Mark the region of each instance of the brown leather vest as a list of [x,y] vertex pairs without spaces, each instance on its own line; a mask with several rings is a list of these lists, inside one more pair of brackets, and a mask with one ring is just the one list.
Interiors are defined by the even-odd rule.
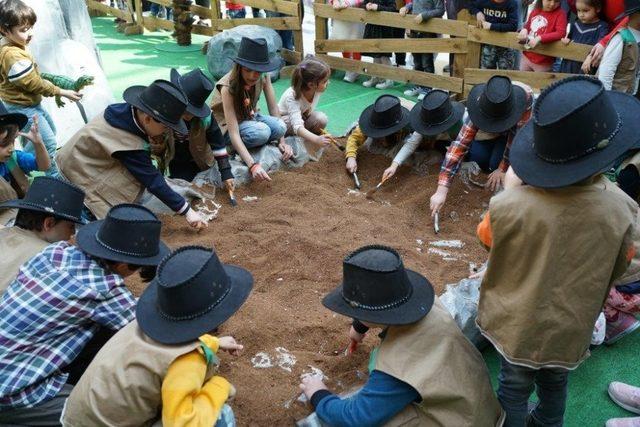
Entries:
[[[206,128],[202,125],[202,121],[199,119],[194,119],[191,123],[191,127],[189,131],[189,137],[188,141],[190,153],[198,168],[202,171],[209,169],[214,163],[215,159],[214,154],[206,138]],[[169,137],[171,146],[175,145],[175,143],[172,131]]]
[[502,410],[493,391],[486,366],[479,352],[464,336],[447,310],[436,297],[433,308],[425,318],[414,324],[403,326],[390,326],[379,348],[374,369],[384,372],[409,384],[421,395],[423,401],[410,405],[385,424],[386,427],[405,426],[424,426],[491,427],[502,425],[503,417]]
[[507,190],[491,199],[489,210],[493,240],[486,273],[481,286],[477,324],[484,335],[509,362],[536,369],[546,367],[574,369],[587,357],[593,328],[613,282],[626,271],[633,246],[632,241],[638,209],[637,204],[624,194],[607,190],[606,178],[600,176],[583,185],[576,185],[550,190],[524,186]]
[[612,84],[612,89],[634,95],[634,91],[639,57],[639,49],[634,37],[628,29],[623,29],[618,32],[624,41],[622,56],[621,60],[615,72]]

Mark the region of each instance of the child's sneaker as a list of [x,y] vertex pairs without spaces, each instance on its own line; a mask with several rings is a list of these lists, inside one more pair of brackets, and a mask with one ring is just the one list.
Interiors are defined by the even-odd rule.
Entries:
[[624,409],[636,414],[640,414],[640,388],[632,386],[619,382],[613,382],[609,384],[608,393],[611,399],[618,405]]
[[611,419],[607,421],[605,427],[640,427],[640,417],[634,417],[632,418],[619,418]]
[[375,86],[377,88],[375,89],[383,90],[391,88],[394,84],[394,81],[389,79],[387,79],[382,81]]
[[640,327],[640,322],[633,316],[623,312],[619,312],[617,321],[607,322],[605,339],[604,344],[610,345],[616,342],[625,336],[631,333]]
[[420,87],[416,86],[414,86],[404,91],[404,95],[407,96],[415,96],[419,95],[420,91]]
[[429,88],[421,87],[418,96],[418,100],[421,101],[423,100],[426,95],[431,89],[432,88]]
[[383,80],[377,77],[373,77],[368,80],[362,83],[363,86],[369,88],[375,86]]
[[344,76],[343,80],[350,83],[353,83],[358,79],[359,75],[359,74],[355,72],[347,71]]

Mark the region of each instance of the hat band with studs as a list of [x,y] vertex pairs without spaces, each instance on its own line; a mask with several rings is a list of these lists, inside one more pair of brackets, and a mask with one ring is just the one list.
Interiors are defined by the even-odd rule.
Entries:
[[[560,159],[551,159],[546,157],[542,155],[536,151],[536,155],[543,160],[549,163],[565,163],[569,161],[575,160],[597,151],[601,150],[607,147],[611,142],[611,141],[621,129],[622,121],[619,113],[615,113],[617,114],[617,122],[616,126],[610,135],[600,140],[597,144],[589,148],[582,152]],[[535,148],[535,141],[533,145]]]
[[68,218],[79,219],[71,215],[59,212],[57,212],[51,207],[31,202],[24,201],[24,199],[20,200],[20,204],[26,207],[31,207],[44,210],[48,213],[50,213],[54,216],[65,218]]
[[169,320],[174,321],[178,321],[191,320],[202,316],[210,311],[222,302],[223,299],[227,296],[231,289],[230,285],[221,296],[215,301],[204,309],[199,312],[192,314],[184,316],[173,316],[165,313],[159,305],[157,305],[157,309],[161,316]]
[[389,309],[397,307],[405,303],[411,296],[412,292],[409,292],[409,294],[397,301],[387,304],[379,306],[371,306],[360,303],[356,301],[350,300],[342,294],[342,298],[353,308],[358,308],[373,311],[380,311]]
[[97,242],[105,248],[113,252],[123,255],[136,257],[140,257],[142,258],[154,256],[158,254],[158,251],[154,252],[155,253],[143,254],[133,252],[125,251],[118,249],[114,248],[102,241],[102,240],[98,234],[96,234],[95,238]]

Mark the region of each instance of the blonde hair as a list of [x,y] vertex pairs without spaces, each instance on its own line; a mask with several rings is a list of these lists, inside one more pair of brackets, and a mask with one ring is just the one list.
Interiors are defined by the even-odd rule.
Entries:
[[317,83],[322,81],[330,76],[331,69],[326,63],[313,57],[307,57],[300,63],[296,67],[293,72],[291,80],[291,86],[293,87],[295,95],[295,99],[300,99],[302,95],[302,91],[308,87],[312,83]]

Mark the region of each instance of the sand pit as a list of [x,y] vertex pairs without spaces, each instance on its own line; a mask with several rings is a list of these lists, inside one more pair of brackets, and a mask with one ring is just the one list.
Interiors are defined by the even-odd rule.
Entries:
[[[368,352],[378,339],[372,335],[351,357],[343,356],[350,321],[323,308],[320,301],[341,279],[342,257],[362,245],[375,243],[394,246],[402,254],[406,266],[426,275],[440,295],[445,284],[455,282],[469,275],[470,263],[478,264],[485,261],[487,255],[475,238],[475,228],[490,196],[489,192],[475,187],[467,188],[458,178],[451,189],[445,210],[440,216],[440,233],[435,235],[429,216],[428,201],[436,186],[437,168],[433,167],[428,176],[417,176],[404,167],[377,192],[373,201],[365,199],[364,192],[376,185],[391,160],[363,152],[359,157],[359,177],[362,183],[362,192],[354,191],[352,179],[345,173],[342,153],[329,147],[319,163],[310,163],[302,169],[274,173],[272,183],[252,183],[237,190],[238,207],[232,208],[223,192],[218,192],[217,201],[223,206],[207,231],[198,234],[188,228],[183,218],[164,217],[163,239],[173,248],[195,244],[215,247],[224,262],[241,265],[253,272],[255,280],[253,293],[239,312],[221,328],[220,334],[231,334],[246,346],[244,353],[236,358],[225,353],[220,353],[222,364],[220,373],[236,386],[238,392],[233,407],[240,426],[286,426],[308,414],[310,408],[298,400],[300,375],[322,372],[331,390],[340,392],[362,382],[366,377]],[[133,282],[131,286],[136,294],[142,290],[142,285]]]

